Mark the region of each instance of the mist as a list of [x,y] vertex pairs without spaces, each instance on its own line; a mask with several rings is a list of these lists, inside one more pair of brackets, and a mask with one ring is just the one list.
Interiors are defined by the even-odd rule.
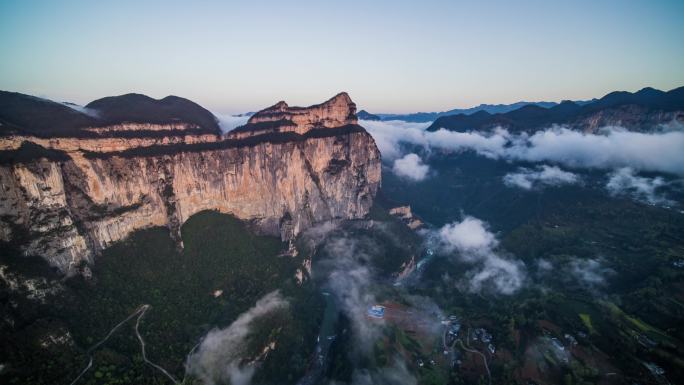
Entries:
[[658,205],[665,206],[674,204],[674,202],[666,198],[665,194],[662,190],[670,184],[660,177],[655,177],[651,178],[638,176],[632,168],[621,168],[610,174],[606,186],[610,194],[616,196],[627,196],[640,201],[653,205]]
[[[351,322],[351,338],[353,342],[350,349],[345,353],[353,366],[350,385],[417,385],[418,381],[408,368],[404,357],[398,354],[390,358],[390,362],[385,367],[369,368],[367,364],[368,358],[374,354],[373,348],[378,340],[383,338],[383,329],[387,326],[386,319],[369,319],[366,312],[370,306],[378,303],[375,293],[388,283],[371,267],[374,256],[385,251],[373,238],[359,237],[345,231],[330,232],[326,226],[319,233],[326,233],[327,237],[321,247],[322,258],[313,269],[314,278],[321,281],[324,289],[334,295],[341,310]],[[409,307],[411,316],[421,320],[420,327],[429,334],[437,336],[444,330],[440,321],[444,314],[431,298],[409,295],[405,295],[401,297]],[[342,385],[338,382],[330,381],[330,385]],[[378,231],[386,231],[381,227]]]
[[473,151],[488,158],[512,161],[549,162],[574,168],[609,169],[629,167],[635,170],[660,172],[680,175],[684,175],[684,132],[680,130],[666,130],[650,133],[630,132],[618,127],[605,127],[594,134],[579,132],[560,126],[555,126],[530,134],[525,133],[513,134],[503,129],[495,129],[488,133],[476,132],[456,132],[443,129],[433,132],[425,131],[430,123],[409,123],[401,121],[360,121],[375,139],[385,160],[391,161],[404,155],[403,145],[421,146],[428,152],[432,150],[457,151]]
[[99,114],[97,110],[89,108],[87,108],[83,106],[72,103],[62,102],[64,103],[59,103],[74,110],[94,118],[99,118]]
[[234,385],[245,385],[249,384],[256,368],[252,363],[243,364],[246,346],[251,332],[251,326],[253,321],[272,312],[287,308],[289,304],[278,291],[274,291],[259,299],[254,306],[240,316],[230,325],[226,328],[222,329],[215,328],[208,332],[195,352],[188,356],[186,363],[186,373],[196,376],[205,384],[211,385],[228,382]]
[[236,128],[245,124],[246,124],[250,117],[251,116],[239,116],[227,114],[214,114],[217,119],[220,128],[224,134],[231,131]]
[[463,275],[466,281],[465,288],[471,292],[477,293],[485,291],[492,291],[496,293],[507,295],[513,294],[521,288],[526,278],[526,272],[524,264],[518,260],[506,255],[497,249],[499,243],[495,235],[490,231],[486,223],[476,218],[468,216],[461,221],[449,223],[437,230],[428,231],[428,241],[442,253],[450,256],[457,261],[468,264],[472,267]]
[[530,190],[534,188],[541,188],[549,186],[558,186],[579,183],[581,179],[578,175],[571,172],[565,171],[556,166],[541,165],[533,169],[521,167],[515,172],[506,174],[503,178],[504,184],[510,187],[516,187],[526,190]]
[[374,278],[369,263],[372,253],[380,252],[379,246],[373,242],[362,239],[358,239],[343,232],[331,235],[325,242],[322,250],[326,258],[322,259],[313,269],[314,278],[321,280],[325,289],[330,291],[335,297],[341,309],[352,322],[353,336],[356,342],[356,346],[362,354],[369,352],[375,341],[380,335],[381,321],[375,322],[369,322],[366,316],[367,308],[377,302],[370,286]]
[[573,279],[582,286],[589,290],[594,291],[607,284],[607,278],[615,273],[615,271],[605,266],[604,260],[598,259],[582,259],[576,258],[571,260],[565,268]]
[[430,170],[430,167],[424,163],[422,159],[415,153],[408,153],[404,157],[394,160],[392,170],[396,175],[405,179],[417,182],[423,180],[427,177]]

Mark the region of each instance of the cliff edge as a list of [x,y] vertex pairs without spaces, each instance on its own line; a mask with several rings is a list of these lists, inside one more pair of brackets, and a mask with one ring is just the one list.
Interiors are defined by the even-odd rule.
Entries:
[[[12,243],[27,255],[38,255],[66,274],[72,274],[84,263],[92,263],[102,250],[139,229],[165,225],[181,247],[180,226],[192,215],[203,210],[217,210],[251,222],[260,231],[288,240],[317,223],[330,220],[362,218],[368,213],[380,183],[381,173],[380,154],[371,136],[357,124],[356,107],[346,93],[341,93],[324,103],[308,107],[289,107],[284,101],[256,113],[246,125],[224,135],[208,130],[187,130],[199,120],[185,119],[165,103],[162,118],[148,122],[140,121],[148,114],[138,107],[135,120],[121,118],[123,113],[108,113],[108,124],[79,127],[78,131],[61,131],[59,135],[34,135],[35,130],[21,125],[28,119],[11,121],[0,111],[5,118],[0,124],[13,127],[0,140],[0,241]],[[123,104],[107,98],[108,109]],[[163,120],[169,116],[180,116],[172,121]]]

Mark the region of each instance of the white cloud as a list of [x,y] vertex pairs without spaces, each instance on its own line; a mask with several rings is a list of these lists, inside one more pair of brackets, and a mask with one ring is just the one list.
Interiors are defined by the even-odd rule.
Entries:
[[218,124],[224,134],[242,125],[246,124],[250,117],[251,116],[238,116],[226,114],[214,114],[218,120]]
[[455,132],[442,129],[431,133],[425,130],[431,123],[383,122],[361,121],[375,139],[381,152],[386,160],[392,160],[402,156],[401,143],[418,145],[428,149],[432,148],[453,151],[471,150],[491,158],[537,162],[552,162],[572,167],[613,169],[611,168],[630,167],[639,170],[663,172],[684,175],[684,131],[679,130],[661,131],[650,133],[630,132],[617,127],[607,127],[594,134],[575,131],[564,127],[556,126],[535,133],[531,135],[525,133],[512,135],[507,130],[497,129],[489,133],[471,132]]
[[403,157],[395,160],[392,169],[396,175],[414,181],[422,181],[427,177],[429,170],[429,166],[423,163],[422,159],[416,153],[409,153]]
[[603,168],[632,167],[636,169],[680,174],[684,174],[684,132],[667,132],[649,133],[630,132],[619,129],[611,128],[604,129],[601,134],[587,134],[563,128],[556,128],[538,132],[523,142],[514,143],[512,147],[504,150],[503,155],[508,158],[532,161],[552,161],[574,167]]
[[638,176],[631,168],[622,168],[610,174],[606,187],[612,195],[628,195],[633,197],[638,200],[644,201],[653,205],[671,205],[675,203],[671,201],[657,190],[668,185],[668,183],[660,177],[651,178]]
[[571,172],[565,171],[556,166],[541,165],[535,169],[524,168],[520,168],[514,173],[508,173],[503,178],[504,183],[508,186],[512,187],[516,187],[529,190],[534,187],[547,186],[558,186],[566,184],[572,184],[577,183],[581,180],[578,175]]
[[439,236],[443,246],[448,251],[458,250],[464,252],[471,252],[481,250],[490,250],[496,247],[498,243],[494,234],[488,231],[483,221],[473,217],[466,217],[460,222],[454,222],[443,226],[439,231]]
[[477,132],[457,132],[441,129],[435,132],[425,132],[426,141],[432,147],[444,150],[460,151],[473,150],[482,155],[492,158],[498,158],[505,155],[506,146],[518,139],[510,135],[508,131],[499,129],[495,130],[490,134],[485,134]]
[[406,143],[417,144],[427,146],[424,135],[425,130],[432,122],[422,123],[412,123],[398,120],[392,121],[378,121],[360,120],[359,124],[366,128],[369,133],[373,136],[382,155],[385,160],[392,160],[403,156],[399,144]]
[[224,383],[229,380],[232,385],[244,385],[249,384],[256,368],[250,364],[241,365],[248,338],[251,331],[251,322],[272,312],[286,308],[289,303],[276,291],[268,294],[259,300],[254,307],[239,316],[231,325],[224,329],[211,329],[204,338],[195,352],[187,357],[186,368],[188,373],[197,377],[205,384],[211,385],[218,383]]
[[609,268],[603,266],[602,260],[594,259],[572,259],[567,268],[573,278],[577,280],[582,285],[589,289],[595,289],[599,286],[602,286],[606,284],[606,277],[615,273],[615,271]]
[[552,262],[546,259],[542,258],[541,258],[537,260],[537,271],[540,273],[544,273],[552,271],[554,266]]
[[467,217],[460,222],[449,223],[431,235],[442,252],[450,253],[461,261],[474,265],[473,269],[465,274],[468,279],[468,290],[478,293],[487,287],[503,294],[512,294],[522,287],[525,277],[525,270],[523,262],[505,257],[495,250],[498,245],[498,241],[493,233],[489,231],[486,224],[477,218]]
[[74,110],[97,119],[99,117],[99,113],[96,109],[87,108],[83,106],[72,103],[61,103],[61,104]]
[[369,352],[375,341],[380,335],[380,322],[368,322],[366,315],[367,308],[377,302],[371,288],[371,284],[374,280],[368,263],[372,258],[371,254],[379,253],[381,249],[375,244],[343,234],[332,234],[325,242],[323,246],[323,252],[326,257],[314,267],[313,272],[316,278],[323,280],[325,289],[330,291],[336,298],[342,310],[352,321],[352,328],[356,343],[355,347],[362,352]]

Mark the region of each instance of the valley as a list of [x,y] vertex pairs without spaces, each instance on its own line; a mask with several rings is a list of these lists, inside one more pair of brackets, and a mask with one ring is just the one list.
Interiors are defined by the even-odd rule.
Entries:
[[[4,347],[0,376],[9,383],[158,384],[498,384],[675,384],[683,375],[684,336],[681,331],[684,240],[684,190],[677,172],[643,171],[625,167],[615,169],[511,157],[500,151],[521,145],[505,133],[464,133],[495,142],[497,134],[513,143],[502,147],[448,147],[461,133],[444,134],[410,123],[356,120],[354,103],[343,93],[321,104],[300,109],[282,102],[252,115],[248,123],[226,134],[201,132],[202,138],[174,136],[179,128],[159,120],[152,136],[147,126],[129,125],[126,135],[140,139],[109,142],[121,132],[115,125],[69,133],[57,140],[19,132],[7,137],[1,168],[4,188],[0,294],[4,321],[0,336]],[[439,144],[430,135],[456,135]],[[558,141],[572,131],[555,131]],[[676,131],[641,135],[679,135]]]
[[468,1],[171,1],[1,0],[0,5],[0,313],[0,385],[684,385],[684,0]]

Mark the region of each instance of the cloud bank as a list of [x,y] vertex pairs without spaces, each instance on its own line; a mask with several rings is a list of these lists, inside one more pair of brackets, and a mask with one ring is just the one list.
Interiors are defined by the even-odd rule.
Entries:
[[392,169],[395,174],[400,177],[414,181],[422,181],[427,177],[429,170],[429,166],[423,163],[422,159],[416,153],[409,153],[403,157],[395,160]]
[[386,160],[392,160],[402,156],[402,144],[418,145],[428,150],[435,149],[454,151],[474,151],[481,155],[495,159],[558,163],[570,167],[594,168],[605,169],[628,167],[638,170],[662,172],[684,175],[684,131],[678,130],[649,133],[632,132],[616,127],[607,127],[594,134],[579,132],[564,127],[556,126],[531,134],[512,134],[502,129],[495,129],[491,133],[469,132],[455,132],[442,129],[435,132],[424,131],[430,123],[410,123],[399,121],[361,121],[375,139],[381,152]]
[[665,206],[674,204],[674,202],[666,198],[664,194],[658,191],[669,184],[663,178],[659,177],[650,178],[638,176],[632,168],[621,168],[609,175],[609,179],[606,186],[610,194],[615,196],[624,195],[630,196],[640,201],[643,201],[652,205],[661,205]]
[[493,233],[489,231],[485,223],[475,217],[466,217],[460,222],[455,222],[447,224],[430,235],[441,252],[451,254],[460,261],[474,265],[473,269],[466,273],[468,289],[473,292],[480,292],[486,288],[502,294],[512,294],[522,287],[526,275],[524,264],[520,261],[505,257],[495,250],[498,245],[498,241]]
[[373,137],[384,159],[390,161],[403,156],[401,149],[401,143],[417,144],[427,146],[424,135],[426,129],[432,122],[422,123],[412,123],[398,120],[392,121],[380,121],[360,120],[359,122]]
[[252,321],[275,311],[287,308],[288,302],[276,291],[270,293],[263,297],[251,308],[246,312],[240,315],[231,325],[224,329],[211,329],[204,338],[195,352],[188,356],[186,363],[186,371],[200,379],[205,384],[212,385],[229,381],[234,385],[248,385],[254,373],[255,367],[249,364],[242,365],[241,363],[251,330]]
[[504,184],[510,187],[515,187],[527,190],[539,187],[550,186],[558,186],[566,184],[574,184],[580,181],[579,175],[565,171],[556,166],[541,165],[534,169],[520,167],[515,173],[508,173],[503,178]]
[[246,124],[250,117],[251,116],[238,116],[226,114],[214,114],[217,119],[219,126],[223,133],[226,133],[242,125]]

